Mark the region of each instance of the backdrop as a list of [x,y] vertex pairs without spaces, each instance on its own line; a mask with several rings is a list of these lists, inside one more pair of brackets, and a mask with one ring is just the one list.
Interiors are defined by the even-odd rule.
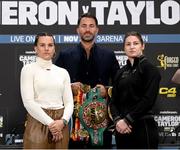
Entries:
[[26,112],[23,106],[20,94],[19,84],[20,73],[22,66],[35,61],[35,57],[33,49],[34,35],[39,32],[50,32],[55,35],[57,54],[64,48],[71,47],[80,41],[76,32],[76,28],[78,17],[83,13],[90,12],[96,15],[100,26],[100,32],[95,41],[103,47],[111,48],[115,53],[120,65],[121,66],[125,65],[127,57],[125,55],[122,48],[123,37],[125,32],[134,30],[141,33],[146,44],[145,54],[152,63],[159,68],[162,77],[157,102],[155,108],[155,119],[158,123],[159,131],[160,143],[175,143],[177,138],[179,135],[178,126],[180,122],[180,89],[178,85],[171,82],[171,78],[179,66],[180,52],[180,2],[177,0],[155,0],[139,1],[135,0],[128,1],[108,0],[104,1],[100,0],[96,1],[85,0],[75,1],[45,1],[41,0],[37,1],[18,1],[0,1],[0,81],[0,142],[3,144],[7,143],[7,139],[4,138],[10,134],[23,134],[25,116]]

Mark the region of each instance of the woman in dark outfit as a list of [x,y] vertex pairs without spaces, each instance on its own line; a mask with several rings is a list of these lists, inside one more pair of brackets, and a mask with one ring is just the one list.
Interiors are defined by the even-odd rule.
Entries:
[[136,32],[130,32],[125,35],[124,42],[123,44],[125,52],[128,57],[127,64],[121,69],[117,73],[113,86],[112,96],[112,100],[110,103],[110,109],[111,113],[115,126],[115,136],[116,140],[117,148],[126,148],[130,149],[134,148],[138,149],[139,148],[147,149],[151,148],[155,149],[158,148],[158,130],[157,125],[153,117],[152,108],[156,100],[159,88],[159,85],[161,77],[159,72],[157,68],[150,63],[143,54],[143,51],[145,46],[143,42],[142,38],[140,34]]

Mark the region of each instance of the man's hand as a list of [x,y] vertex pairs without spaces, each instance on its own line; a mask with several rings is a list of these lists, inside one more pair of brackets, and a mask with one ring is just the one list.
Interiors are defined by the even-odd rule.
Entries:
[[97,84],[96,87],[100,89],[100,93],[101,97],[105,98],[107,95],[107,91],[104,85],[100,84]]
[[78,90],[80,90],[83,86],[84,85],[80,82],[75,82],[71,84],[71,88],[73,93],[73,96],[77,96],[78,94]]

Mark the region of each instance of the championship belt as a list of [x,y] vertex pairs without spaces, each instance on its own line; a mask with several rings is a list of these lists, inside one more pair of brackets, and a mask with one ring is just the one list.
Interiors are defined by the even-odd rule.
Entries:
[[88,85],[83,85],[82,89],[79,89],[77,94],[74,98],[74,105],[73,122],[73,126],[71,135],[71,139],[74,141],[84,141],[88,142],[89,140],[89,135],[87,130],[85,130],[81,123],[78,115],[79,113],[80,107],[83,103],[85,99],[86,95],[86,93],[90,90],[90,86]]
[[79,118],[81,122],[81,123],[88,132],[90,136],[92,145],[100,146],[103,145],[103,133],[107,126],[108,121],[107,120],[107,104],[106,99],[105,99],[100,96],[100,92],[99,88],[93,88],[87,93],[86,98],[86,99],[80,108],[79,113]]

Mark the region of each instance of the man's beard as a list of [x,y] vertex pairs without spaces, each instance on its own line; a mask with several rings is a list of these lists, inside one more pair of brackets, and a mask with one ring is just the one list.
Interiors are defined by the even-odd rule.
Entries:
[[82,36],[81,39],[82,41],[87,42],[92,42],[95,38],[95,36],[93,35],[89,35],[87,36]]

